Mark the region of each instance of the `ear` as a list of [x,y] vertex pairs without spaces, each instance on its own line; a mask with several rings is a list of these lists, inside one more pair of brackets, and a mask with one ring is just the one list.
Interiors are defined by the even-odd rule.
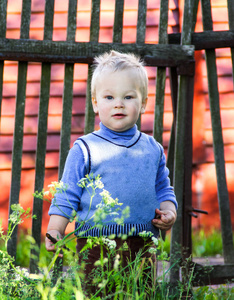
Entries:
[[142,115],[145,111],[145,109],[147,104],[148,98],[146,98],[143,102],[142,100],[141,113]]
[[95,113],[98,113],[97,101],[96,98],[92,97],[92,101],[93,109]]

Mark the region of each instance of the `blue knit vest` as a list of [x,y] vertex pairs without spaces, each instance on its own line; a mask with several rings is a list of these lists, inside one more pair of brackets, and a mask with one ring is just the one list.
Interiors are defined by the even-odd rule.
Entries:
[[[163,152],[162,146],[157,143],[154,138],[138,131],[125,147],[108,140],[101,136],[96,132],[84,136],[76,141],[82,149],[87,169],[87,173],[93,173],[94,176],[100,175],[105,189],[111,194],[112,198],[119,198],[119,203],[123,203],[120,209],[130,206],[130,216],[124,220],[124,225],[116,225],[110,218],[106,220],[107,224],[101,231],[97,228],[89,230],[93,223],[85,224],[79,231],[87,231],[83,236],[95,236],[115,234],[128,234],[134,228],[133,236],[145,230],[150,231],[157,237],[159,232],[157,228],[151,224],[151,220],[155,217],[155,209],[159,208],[155,188],[156,177],[160,159]],[[80,218],[84,220],[90,207],[90,194],[84,189],[82,195],[78,213]],[[89,215],[89,217],[93,215],[97,204],[101,202],[101,197],[98,193],[93,199]],[[77,229],[80,223],[76,223]]]

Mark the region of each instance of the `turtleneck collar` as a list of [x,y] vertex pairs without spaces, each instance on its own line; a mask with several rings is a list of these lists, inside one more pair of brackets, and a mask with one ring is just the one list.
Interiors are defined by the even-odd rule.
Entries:
[[135,125],[131,128],[127,130],[122,132],[118,132],[111,130],[101,123],[100,124],[100,130],[94,132],[94,134],[95,134],[111,142],[121,146],[125,146],[128,147],[136,142],[140,136],[140,133],[137,128],[137,125]]

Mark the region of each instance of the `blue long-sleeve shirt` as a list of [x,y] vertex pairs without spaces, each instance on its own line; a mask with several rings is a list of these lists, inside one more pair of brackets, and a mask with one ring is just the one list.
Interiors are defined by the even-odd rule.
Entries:
[[[116,132],[112,131],[100,123],[100,130],[79,138],[71,149],[67,158],[63,175],[61,181],[67,185],[66,195],[57,193],[56,198],[56,205],[52,204],[49,211],[50,215],[55,214],[67,217],[71,216],[73,210],[77,211],[80,217],[84,219],[89,208],[89,196],[86,191],[77,185],[80,179],[91,172],[95,175],[100,174],[106,190],[110,192],[113,198],[118,198],[121,203],[123,202],[123,208],[130,205],[130,216],[126,221],[126,228],[120,227],[110,222],[111,228],[111,232],[107,230],[107,233],[128,233],[131,228],[134,227],[136,236],[140,231],[147,230],[151,230],[157,236],[158,230],[150,223],[155,214],[155,209],[160,207],[160,203],[164,201],[172,201],[177,209],[177,204],[173,189],[170,185],[169,172],[166,166],[166,161],[162,146],[151,137],[138,131],[136,126],[124,132]],[[98,195],[92,205],[91,214],[95,211],[96,205],[101,200]],[[97,231],[92,231],[87,234],[94,235],[98,235]],[[93,224],[89,224],[81,230],[86,230]]]

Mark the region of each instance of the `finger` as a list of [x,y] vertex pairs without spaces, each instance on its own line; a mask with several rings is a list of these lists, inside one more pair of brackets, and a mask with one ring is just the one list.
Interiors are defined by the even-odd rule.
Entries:
[[162,215],[163,212],[159,209],[158,208],[155,210],[156,214],[161,215]]

